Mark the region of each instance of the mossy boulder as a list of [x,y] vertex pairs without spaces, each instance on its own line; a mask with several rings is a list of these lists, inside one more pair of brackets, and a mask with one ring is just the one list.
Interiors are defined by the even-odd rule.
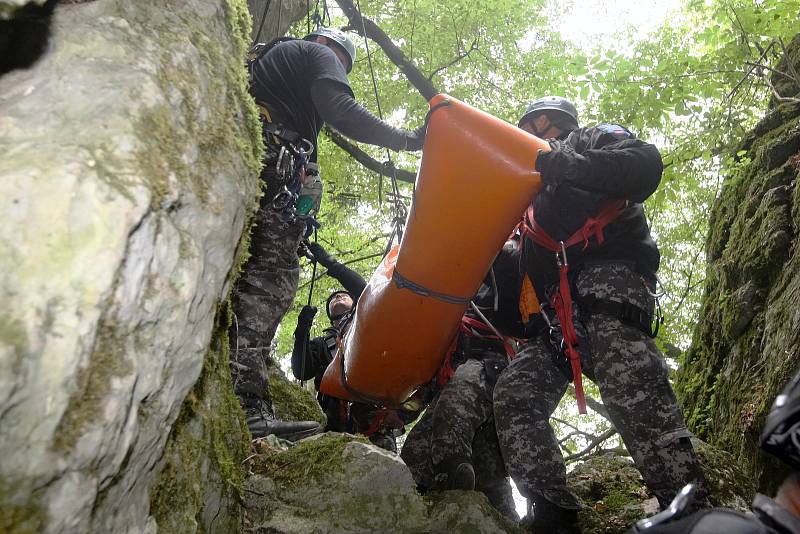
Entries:
[[312,392],[296,383],[291,382],[276,365],[270,365],[268,369],[269,375],[269,384],[275,416],[279,419],[293,421],[318,421],[323,427],[326,423],[326,417]]
[[[645,486],[638,471],[630,458],[609,454],[593,457],[576,466],[568,475],[568,483],[576,492],[587,507],[579,513],[579,519],[585,534],[613,534],[626,532],[635,522],[658,512],[658,502]],[[694,439],[693,444],[707,481],[712,505],[747,511],[755,493],[754,484],[738,466],[733,455]]]
[[609,454],[592,458],[580,464],[569,474],[568,483],[576,492],[586,506],[579,514],[580,523],[585,534],[614,533],[624,532],[638,520],[658,511],[658,503],[645,487],[638,472],[630,459]]
[[524,534],[524,530],[504,517],[490,505],[488,500],[484,494],[473,491],[446,491],[431,496],[428,500],[430,511],[424,532],[437,533],[494,534]]
[[516,533],[517,528],[493,510],[484,496],[474,492],[446,492],[428,500],[424,499],[417,493],[410,473],[398,456],[374,446],[364,439],[344,434],[326,433],[299,442],[287,449],[274,442],[260,441],[256,443],[257,453],[248,460],[250,473],[245,484],[245,532],[300,533],[427,533],[455,532],[472,533]]

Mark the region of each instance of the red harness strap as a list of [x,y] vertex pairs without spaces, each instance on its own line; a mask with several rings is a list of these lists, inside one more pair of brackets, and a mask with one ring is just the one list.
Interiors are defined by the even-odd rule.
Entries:
[[[518,345],[524,341],[521,339],[509,336],[499,337],[493,333],[492,327],[478,320],[465,315],[462,318],[459,328],[459,333],[481,338],[499,340],[503,343],[504,349],[509,359],[513,359],[517,356],[514,344]],[[457,333],[454,337],[447,351],[445,359],[443,363],[440,367],[436,377],[438,387],[442,388],[447,384],[454,374],[454,370],[452,366],[452,357],[457,347],[459,337]],[[475,332],[470,327],[481,330],[489,333],[476,336]]]
[[370,437],[382,429],[383,426],[389,412],[389,410],[385,407],[381,407],[383,408],[378,409],[377,413],[373,412],[371,420],[369,425],[365,430],[358,432],[367,437]]
[[[490,326],[476,319],[465,316],[462,319],[462,331],[474,337],[480,337],[481,339],[498,340],[502,342],[504,349],[509,360],[513,360],[517,354],[514,344],[519,344],[524,340],[510,336],[506,336],[498,337]],[[469,326],[489,333],[477,335],[466,327]]]
[[533,205],[529,206],[519,227],[522,234],[528,236],[537,244],[551,251],[555,252],[559,275],[559,284],[558,289],[551,298],[550,304],[555,309],[562,331],[564,356],[568,359],[572,371],[579,413],[586,414],[586,405],[582,382],[582,374],[580,354],[576,348],[579,342],[573,320],[573,303],[568,275],[569,267],[566,252],[567,248],[582,242],[584,251],[588,246],[590,237],[594,236],[598,245],[602,245],[604,241],[603,229],[618,216],[625,207],[625,200],[620,200],[612,203],[601,211],[596,218],[588,218],[582,227],[565,241],[557,242],[541,228],[535,219]]
[[453,376],[455,371],[454,370],[451,363],[453,354],[456,348],[458,339],[458,334],[456,334],[447,350],[445,358],[436,375],[436,384],[439,389],[443,388],[450,380]]

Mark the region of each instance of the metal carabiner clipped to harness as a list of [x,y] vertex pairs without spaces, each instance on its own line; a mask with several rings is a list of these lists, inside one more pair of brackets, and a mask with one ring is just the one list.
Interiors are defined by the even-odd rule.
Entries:
[[284,185],[281,191],[277,193],[272,202],[272,205],[275,210],[281,211],[285,210],[290,207],[295,203],[296,199],[296,195],[287,189],[289,188]]
[[557,266],[560,268],[569,266],[567,256],[565,245],[563,241],[559,241],[560,248],[561,249],[555,252]]
[[288,150],[285,146],[281,146],[276,159],[275,169],[277,177],[282,181],[286,181],[287,173],[292,173],[294,170],[294,157],[290,150]]

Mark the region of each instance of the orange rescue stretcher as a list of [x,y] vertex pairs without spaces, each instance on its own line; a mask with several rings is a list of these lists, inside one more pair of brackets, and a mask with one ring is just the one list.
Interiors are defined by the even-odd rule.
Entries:
[[335,397],[398,407],[419,387],[430,381],[442,363],[468,304],[478,289],[496,255],[541,186],[539,174],[534,170],[538,150],[551,150],[548,143],[512,125],[441,93],[430,100],[431,110],[413,202],[401,243],[393,248],[370,279],[358,302],[353,323],[322,379],[321,392]]

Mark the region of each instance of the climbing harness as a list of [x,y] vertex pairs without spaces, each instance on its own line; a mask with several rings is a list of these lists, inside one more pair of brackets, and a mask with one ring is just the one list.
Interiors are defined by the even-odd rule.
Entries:
[[462,317],[458,332],[454,337],[446,352],[445,358],[436,375],[436,384],[438,388],[444,387],[452,377],[455,371],[452,364],[452,358],[458,346],[458,340],[461,335],[488,341],[501,341],[509,362],[516,357],[519,347],[524,340],[511,336],[505,336],[498,331],[474,303],[470,302],[472,309],[477,313],[481,320],[466,316]]
[[320,225],[315,218],[322,192],[322,184],[318,174],[318,166],[308,160],[315,147],[312,143],[295,132],[272,122],[268,109],[264,105],[259,104],[263,130],[272,137],[272,143],[277,149],[273,162],[268,160],[267,165],[274,165],[274,174],[279,190],[271,200],[272,207],[281,214],[283,221],[292,222],[298,218],[306,218],[307,226],[303,237],[308,238]]
[[[626,201],[620,200],[612,203],[602,210],[596,218],[588,218],[582,227],[565,241],[556,241],[539,226],[535,218],[533,206],[529,206],[519,227],[523,236],[530,237],[533,242],[555,253],[555,258],[559,276],[558,286],[550,298],[550,305],[555,311],[561,330],[561,349],[569,363],[575,388],[579,413],[586,414],[586,405],[582,382],[582,374],[580,354],[577,348],[579,341],[574,322],[576,311],[570,288],[567,249],[582,242],[585,250],[589,245],[589,238],[594,237],[597,245],[602,245],[604,241],[603,229],[616,218],[626,206]],[[542,311],[543,318],[553,332],[553,325],[546,313]]]

